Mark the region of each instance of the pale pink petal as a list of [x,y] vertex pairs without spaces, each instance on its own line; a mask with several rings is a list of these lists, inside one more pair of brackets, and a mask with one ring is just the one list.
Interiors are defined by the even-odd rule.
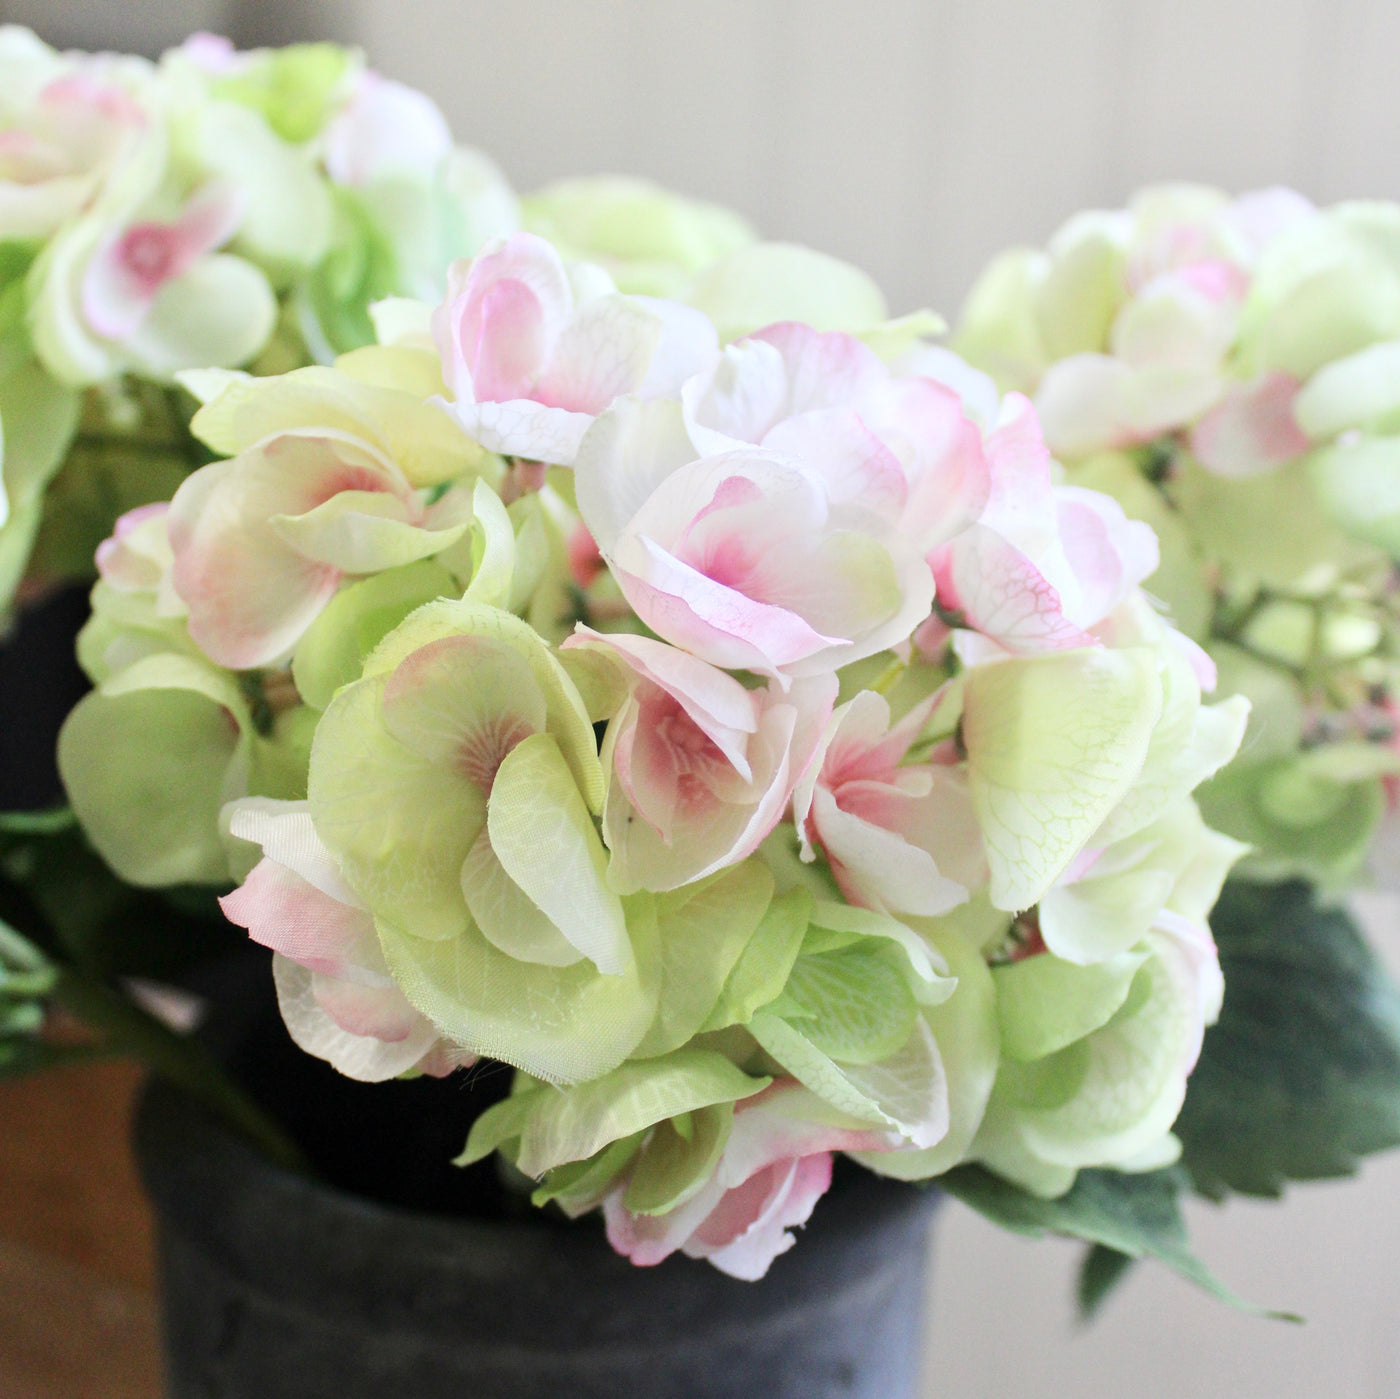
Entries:
[[574,635],[563,643],[566,649],[586,645],[612,653],[638,675],[672,695],[694,722],[719,748],[747,780],[751,776],[743,754],[749,737],[758,727],[755,697],[735,679],[695,656],[659,641],[624,633],[605,635],[579,624]]
[[[506,239],[492,240],[473,260],[456,262],[449,271],[448,297],[432,314],[432,332],[442,360],[445,380],[460,403],[490,397],[476,387],[479,357],[484,354],[491,364],[509,365],[513,374],[521,374],[518,359],[526,342],[537,346],[540,358],[530,367],[531,378],[543,369],[545,357],[568,320],[574,298],[563,263],[554,248],[545,240],[529,233],[517,233]],[[508,312],[527,315],[533,328],[526,337]],[[512,338],[512,349],[498,352],[492,341],[496,333]],[[524,290],[508,291],[493,299],[493,292],[498,283],[509,283]]]
[[146,222],[131,225],[101,247],[88,264],[82,283],[82,304],[85,317],[97,334],[110,339],[125,339],[136,333],[163,287],[186,272],[196,260],[223,244],[235,231],[242,216],[242,204],[235,192],[228,187],[211,183],[193,197],[174,223]]
[[939,600],[944,608],[961,612],[964,624],[1014,653],[1025,654],[1095,645],[1095,639],[1065,617],[1060,594],[1024,554],[992,530],[976,524],[934,555],[933,564]]
[[[791,1248],[796,1241],[790,1229],[806,1223],[820,1198],[830,1186],[833,1160],[828,1152],[799,1158],[767,1194],[760,1213],[733,1242],[712,1250],[708,1245],[685,1249],[694,1256],[706,1256],[711,1264],[727,1274],[745,1281],[756,1281],[765,1276],[774,1258]],[[781,1168],[774,1166],[771,1171],[775,1173]]]
[[323,159],[330,178],[339,184],[361,187],[376,179],[398,175],[424,180],[431,179],[453,146],[450,128],[440,109],[426,94],[368,71],[361,75],[351,101],[327,126],[323,139]]
[[918,802],[887,786],[878,795],[872,791],[850,792],[849,785],[872,789],[878,784],[849,784],[840,794],[855,810],[844,810],[829,790],[819,786],[813,796],[811,823],[846,899],[856,906],[919,916],[940,916],[968,900],[969,889],[942,874],[934,855],[910,842],[898,828],[915,822]]
[[851,408],[834,408],[804,413],[781,422],[764,437],[763,447],[796,457],[822,481],[831,505],[852,507],[873,517],[871,528],[891,527],[899,521],[908,497],[908,484],[899,459]]
[[771,345],[779,351],[786,369],[788,384],[787,416],[853,402],[864,390],[888,377],[888,371],[871,348],[853,336],[838,332],[819,332],[799,322],[781,322],[756,331],[750,338]]
[[276,861],[264,857],[239,888],[219,901],[228,920],[247,929],[252,939],[315,971],[338,975],[379,953],[372,917],[366,912],[331,898]]
[[1226,222],[1242,235],[1251,251],[1256,257],[1280,234],[1317,214],[1316,206],[1303,195],[1284,187],[1273,187],[1244,194],[1237,198],[1225,215]]
[[[637,391],[643,382],[661,336],[662,320],[635,299],[616,294],[595,299],[579,309],[562,329],[531,397],[550,406],[597,416],[619,397]],[[478,397],[504,397],[517,396],[479,391]]]
[[1038,413],[1021,394],[1008,394],[1003,406],[1003,421],[985,440],[984,448],[990,479],[989,499],[979,523],[1013,541],[1021,549],[1034,557],[1055,538],[1056,512],[1049,451]]
[[1265,473],[1307,452],[1311,444],[1294,417],[1293,404],[1302,383],[1293,376],[1272,372],[1248,384],[1231,386],[1222,401],[1193,428],[1189,441],[1192,454],[1210,470],[1224,477],[1241,478]]
[[511,278],[501,278],[487,288],[476,306],[476,343],[465,347],[472,367],[473,393],[478,400],[499,401],[530,397],[546,354],[544,318],[541,303],[527,283]]
[[700,311],[679,303],[635,295],[631,299],[660,321],[660,334],[644,379],[636,392],[643,398],[675,397],[680,394],[683,385],[716,357],[718,349],[718,335],[713,323]]
[[353,1035],[394,1043],[405,1041],[420,1027],[423,1017],[413,1008],[397,985],[389,981],[382,985],[367,985],[340,977],[316,973],[312,981],[312,993],[316,1001],[339,1028]]
[[892,379],[867,393],[859,405],[863,421],[901,460],[910,485],[901,530],[924,553],[949,539],[982,515],[990,500],[991,472],[978,427],[965,416],[960,399],[945,386],[925,378]]
[[715,581],[665,552],[653,540],[642,537],[620,554],[615,572],[625,595],[640,617],[656,634],[724,669],[744,669],[779,677],[780,668],[829,649],[846,645],[845,638],[822,635],[792,610],[759,602]]
[[289,433],[270,439],[232,461],[211,464],[190,476],[171,502],[168,530],[174,557],[173,580],[176,591],[189,607],[191,636],[212,660],[237,670],[269,664],[291,648],[337,590],[341,574],[333,567],[304,557],[281,538],[271,522],[279,515],[302,515],[345,490],[410,494],[392,467],[363,445],[336,433]]
[[468,435],[489,450],[504,455],[565,466],[573,464],[585,435],[594,421],[591,415],[545,405],[525,397],[506,401],[458,402],[449,409]]
[[1104,447],[1126,445],[1138,439],[1128,425],[1127,400],[1132,391],[1133,368],[1113,356],[1089,353],[1074,355],[1049,366],[1036,392],[1035,407],[1048,446],[1057,453],[1073,458]]

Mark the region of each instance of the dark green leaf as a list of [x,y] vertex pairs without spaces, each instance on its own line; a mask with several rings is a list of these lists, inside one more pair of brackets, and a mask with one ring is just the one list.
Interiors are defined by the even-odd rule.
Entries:
[[1276,1197],[1286,1182],[1352,1174],[1363,1155],[1400,1144],[1400,994],[1346,912],[1320,905],[1305,884],[1261,885],[1231,881],[1211,917],[1227,988],[1220,1022],[1207,1032],[1201,1059],[1192,1076],[1184,1109],[1175,1129],[1184,1146],[1183,1162],[1196,1189],[1217,1200],[1231,1191]]
[[[1073,1188],[1064,1196],[1048,1200],[1033,1195],[975,1164],[956,1168],[938,1179],[940,1187],[1004,1228],[1036,1237],[1053,1232],[1104,1246],[1130,1258],[1153,1257],[1221,1300],[1255,1313],[1264,1310],[1243,1302],[1219,1282],[1190,1250],[1178,1198],[1185,1182],[1178,1169],[1139,1174],[1102,1170],[1081,1170]],[[1286,1313],[1271,1312],[1266,1314],[1290,1319]]]
[[1094,1243],[1087,1248],[1081,1262],[1077,1286],[1077,1302],[1081,1320],[1088,1321],[1094,1317],[1102,1303],[1137,1261],[1129,1255],[1102,1244]]

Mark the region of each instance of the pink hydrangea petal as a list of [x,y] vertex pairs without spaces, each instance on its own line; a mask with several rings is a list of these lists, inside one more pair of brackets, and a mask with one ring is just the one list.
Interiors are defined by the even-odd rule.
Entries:
[[440,109],[426,94],[367,70],[360,75],[353,98],[328,126],[323,136],[324,162],[330,178],[339,184],[361,187],[380,177],[404,175],[427,180],[434,176],[441,161],[451,152],[453,144],[450,128]]
[[530,397],[546,351],[543,309],[537,296],[526,283],[505,276],[489,286],[476,305],[475,344],[468,346],[474,393],[478,400],[500,401]]
[[618,398],[636,391],[642,384],[661,336],[662,319],[646,310],[636,299],[613,294],[593,301],[580,308],[562,329],[531,397],[550,406],[597,416]]
[[909,486],[901,531],[925,551],[945,542],[982,515],[991,497],[991,472],[978,427],[965,416],[962,403],[952,390],[928,378],[891,379],[863,397],[860,412],[865,423],[902,458]]
[[660,321],[660,334],[644,378],[637,392],[644,399],[678,396],[683,385],[715,357],[718,351],[718,335],[713,323],[700,311],[679,303],[641,296],[630,298]]
[[[709,578],[665,552],[656,542],[641,536],[619,561],[617,580],[640,617],[656,634],[724,669],[744,669],[779,677],[781,667],[845,643],[844,638],[822,635],[792,610],[756,601]],[[627,567],[635,557],[637,572]]]
[[212,660],[239,670],[270,663],[293,646],[339,587],[339,570],[302,556],[280,538],[271,521],[279,515],[301,515],[346,489],[408,494],[408,487],[366,447],[336,434],[290,433],[267,441],[239,458],[205,467],[186,480],[171,502],[168,530],[174,556],[173,585],[190,610],[190,635]]
[[892,527],[900,519],[908,498],[908,484],[899,460],[867,426],[853,409],[842,407],[804,413],[781,422],[764,438],[764,447],[796,457],[821,479],[832,506],[852,506],[875,517],[875,526]]
[[819,332],[799,322],[780,322],[754,332],[750,339],[773,346],[782,357],[789,385],[786,412],[790,415],[851,403],[866,389],[888,378],[888,370],[870,348],[853,336],[838,332]]
[[585,436],[595,420],[590,415],[539,403],[526,397],[504,401],[459,402],[451,407],[452,413],[467,434],[489,450],[505,455],[564,466],[572,466]]
[[489,335],[483,335],[487,301],[498,282],[513,282],[529,292],[529,302],[519,293],[506,293],[491,323],[496,331],[512,337],[516,348],[504,360],[519,352],[522,336],[505,313],[510,306],[519,311],[532,303],[531,317],[537,319],[540,361],[533,366],[536,373],[544,368],[543,360],[567,322],[574,300],[565,268],[556,250],[545,240],[533,234],[519,233],[487,244],[473,260],[456,262],[449,271],[448,298],[433,312],[432,331],[443,365],[444,378],[460,404],[490,397],[477,387],[478,357],[484,350],[490,360],[496,353]]
[[152,221],[130,225],[99,249],[84,272],[81,294],[84,315],[97,334],[116,340],[129,338],[140,327],[161,289],[187,271],[195,261],[224,243],[236,230],[242,216],[242,202],[230,187],[211,183],[193,197],[177,219],[169,224]]
[[996,532],[976,524],[934,555],[933,564],[939,599],[944,607],[962,612],[965,625],[1015,653],[1026,654],[1098,644],[1092,636],[1066,619],[1059,593],[1023,553]]
[[377,940],[371,915],[331,898],[276,861],[266,857],[257,864],[240,887],[219,901],[228,920],[247,929],[252,939],[315,971],[337,976],[353,966],[371,966],[379,957]]
[[968,889],[941,872],[935,855],[909,840],[899,827],[916,823],[919,804],[890,786],[874,793],[875,783],[849,784],[867,789],[858,794],[845,787],[840,790],[841,805],[830,791],[819,787],[813,797],[811,824],[848,902],[858,906],[919,916],[941,916],[968,899]]
[[[832,1158],[828,1152],[797,1159],[770,1187],[760,1212],[735,1239],[718,1249],[706,1247],[702,1255],[723,1272],[745,1281],[756,1281],[765,1276],[774,1259],[794,1245],[795,1239],[790,1230],[806,1223],[819,1200],[829,1187],[832,1173]],[[780,1167],[770,1168],[775,1176]]]
[[607,636],[581,625],[564,644],[565,648],[589,645],[613,654],[636,674],[672,695],[702,732],[712,740],[747,780],[750,774],[744,752],[749,738],[758,728],[756,700],[737,680],[688,652],[652,639],[623,633]]
[[1004,406],[1004,421],[986,439],[984,449],[990,480],[989,499],[979,523],[1015,542],[1025,553],[1035,555],[1055,537],[1056,511],[1049,450],[1041,422],[1028,400],[1018,394],[1008,394]]
[[1248,384],[1230,387],[1222,401],[1194,426],[1189,439],[1192,454],[1210,470],[1224,477],[1241,478],[1265,473],[1303,454],[1312,446],[1294,417],[1293,405],[1302,383],[1289,374],[1271,373]]
[[404,1042],[421,1026],[422,1018],[395,984],[371,986],[318,972],[313,978],[312,991],[316,1001],[337,1025],[348,1033],[392,1043]]

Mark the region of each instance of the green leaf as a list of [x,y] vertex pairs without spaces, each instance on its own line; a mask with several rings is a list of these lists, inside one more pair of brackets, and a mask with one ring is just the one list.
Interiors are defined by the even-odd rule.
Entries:
[[1081,1321],[1091,1320],[1107,1297],[1125,1277],[1136,1260],[1129,1255],[1108,1246],[1096,1243],[1089,1246],[1082,1259],[1077,1284],[1077,1301]]
[[1244,1310],[1296,1321],[1289,1313],[1265,1311],[1241,1300],[1216,1280],[1189,1248],[1178,1199],[1184,1180],[1175,1169],[1138,1175],[1105,1170],[1082,1170],[1070,1192],[1051,1200],[1035,1196],[977,1165],[956,1167],[939,1179],[940,1187],[1001,1227],[1035,1238],[1052,1232],[1102,1245],[1130,1258],[1154,1257],[1217,1298]]
[[1264,886],[1231,880],[1211,918],[1227,986],[1219,1023],[1209,1030],[1175,1131],[1183,1143],[1183,1162],[1196,1189],[1217,1200],[1230,1191],[1277,1197],[1286,1182],[1354,1174],[1361,1156],[1400,1144],[1400,994],[1346,912],[1321,905],[1305,883]]

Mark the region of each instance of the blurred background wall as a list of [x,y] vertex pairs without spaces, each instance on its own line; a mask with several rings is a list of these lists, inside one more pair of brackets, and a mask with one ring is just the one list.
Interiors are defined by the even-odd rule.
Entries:
[[1090,204],[1115,204],[1146,180],[1188,177],[1242,189],[1282,181],[1324,201],[1360,194],[1400,197],[1400,89],[1393,72],[1400,41],[1400,6],[1392,0],[710,0],[188,0],[5,0],[0,14],[38,27],[55,42],[155,50],[199,26],[221,29],[246,44],[325,36],[363,44],[380,70],[426,89],[443,105],[460,139],[489,150],[522,189],[566,173],[635,171],[737,207],[770,236],[803,240],[866,266],[884,285],[896,310],[929,303],[952,315],[980,265],[1001,245],[1044,240],[1068,213]]
[[[883,283],[896,311],[929,304],[952,316],[979,266],[1002,245],[1045,239],[1068,213],[1090,204],[1117,204],[1144,181],[1193,177],[1239,189],[1286,182],[1323,201],[1359,195],[1400,199],[1400,5],[1393,0],[696,0],[76,0],[7,0],[0,16],[35,26],[50,42],[155,52],[198,26],[223,30],[246,45],[325,37],[363,44],[376,68],[432,93],[462,140],[489,151],[523,190],[563,174],[632,171],[738,207],[768,235],[801,240],[861,263]],[[1157,1269],[1133,1277],[1092,1332],[1076,1333],[1069,1298],[1076,1249],[1007,1238],[951,1206],[940,1226],[927,1393],[941,1399],[1392,1399],[1400,1390],[1400,1156],[1373,1162],[1360,1181],[1299,1189],[1282,1208],[1248,1203],[1194,1210],[1193,1231],[1205,1259],[1246,1297],[1308,1315],[1304,1328],[1234,1314]],[[1370,925],[1400,971],[1400,903],[1376,895],[1366,904]]]

